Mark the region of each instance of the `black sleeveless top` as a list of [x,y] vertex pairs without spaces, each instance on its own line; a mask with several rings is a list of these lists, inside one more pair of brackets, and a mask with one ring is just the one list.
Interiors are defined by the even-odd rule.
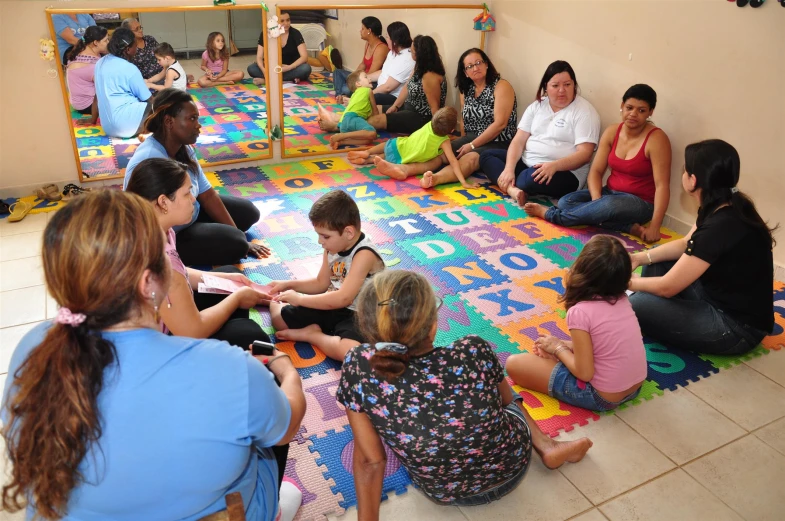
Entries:
[[[501,79],[500,76],[491,84],[485,86],[479,97],[475,97],[475,84],[471,84],[465,95],[462,115],[464,123],[464,129],[467,134],[481,135],[494,121],[495,87]],[[514,97],[513,108],[506,126],[492,142],[500,142],[511,141],[517,132],[517,97]]]
[[[413,73],[409,80],[407,87],[408,93],[406,102],[410,104],[416,112],[425,118],[431,119],[433,116],[426,94],[423,88],[422,78]],[[445,106],[447,89],[447,82],[442,78],[439,105],[440,109]]]

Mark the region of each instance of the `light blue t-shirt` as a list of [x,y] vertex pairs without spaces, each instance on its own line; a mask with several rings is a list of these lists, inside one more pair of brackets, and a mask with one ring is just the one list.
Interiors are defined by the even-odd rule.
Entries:
[[[132,172],[141,161],[150,158],[170,158],[164,146],[152,136],[149,136],[143,143],[139,145],[126,167],[125,175],[123,183],[123,189],[125,190],[130,180]],[[191,193],[195,198],[212,188],[196,158],[195,152],[190,145],[186,145],[189,155],[196,163],[197,167],[196,171],[189,169],[188,173],[191,179],[192,184]],[[186,225],[172,227],[176,232],[189,226],[195,222],[199,213],[200,205],[197,200],[194,205],[194,211],[191,222]]]
[[100,122],[107,135],[114,137],[126,138],[134,136],[142,120],[151,93],[141,73],[137,67],[124,59],[111,55],[106,55],[96,63],[94,71],[95,86],[100,115]]
[[[104,337],[115,345],[117,361],[105,370],[104,383],[98,401],[103,430],[98,450],[90,451],[78,468],[86,480],[71,492],[65,521],[195,520],[225,508],[225,494],[241,491],[248,521],[273,521],[278,511],[277,463],[270,448],[281,440],[290,426],[291,410],[287,399],[275,382],[272,373],[248,353],[221,341],[168,336],[151,329],[104,333]],[[13,376],[35,347],[39,345],[52,323],[46,322],[36,327],[23,337],[12,356],[4,393],[2,416],[4,423],[8,423],[7,400],[15,391]],[[28,507],[28,520],[33,513]]]
[[65,28],[71,28],[77,38],[82,38],[86,30],[89,26],[96,26],[96,22],[90,14],[76,14],[77,19],[75,22],[68,14],[52,14],[52,20],[56,36],[56,41],[61,63],[67,47],[72,46],[63,38],[60,35]]

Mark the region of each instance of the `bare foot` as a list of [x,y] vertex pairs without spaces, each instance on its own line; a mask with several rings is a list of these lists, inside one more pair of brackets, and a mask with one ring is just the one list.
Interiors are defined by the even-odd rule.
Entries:
[[348,159],[350,163],[359,165],[363,165],[367,164],[371,154],[367,151],[349,151],[348,154]]
[[254,85],[261,86],[265,85],[265,79],[263,78],[253,78],[253,80],[252,80]]
[[318,324],[312,324],[301,329],[288,329],[274,332],[277,339],[292,341],[311,342],[311,340],[315,334],[321,334],[322,331]]
[[545,206],[537,203],[525,203],[524,206],[524,210],[528,215],[545,219],[545,216],[547,209]]
[[377,168],[381,174],[397,180],[403,180],[408,177],[404,171],[398,166],[382,159],[378,155],[374,159],[374,163]]
[[432,171],[428,171],[423,174],[420,184],[422,188],[426,189],[430,188],[434,186],[434,176]]
[[508,188],[508,193],[511,197],[517,201],[518,205],[522,207],[525,205],[527,197],[525,192],[518,188],[513,186],[513,187]]
[[582,459],[593,444],[588,438],[582,438],[577,440],[560,442],[549,438],[545,443],[545,447],[535,449],[540,455],[545,466],[551,469],[556,469],[566,462],[575,463]]
[[341,143],[341,139],[339,138],[340,134],[333,134],[330,138],[330,145],[333,150],[337,150]]
[[634,236],[640,238],[641,238],[644,230],[644,227],[639,224],[634,224],[631,229],[629,233]]

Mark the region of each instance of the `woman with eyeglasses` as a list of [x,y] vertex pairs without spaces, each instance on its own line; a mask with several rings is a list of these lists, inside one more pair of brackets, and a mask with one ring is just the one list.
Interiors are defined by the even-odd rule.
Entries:
[[162,67],[159,65],[154,53],[160,43],[152,36],[144,34],[142,24],[135,18],[127,18],[122,23],[121,27],[128,29],[133,33],[136,43],[137,51],[130,61],[138,67],[144,79],[148,79],[162,71]]
[[601,125],[599,115],[590,102],[578,94],[578,84],[572,67],[565,61],[555,61],[548,66],[540,82],[535,100],[526,110],[518,126],[518,130],[507,151],[495,150],[484,150],[480,156],[480,168],[491,181],[523,206],[528,196],[538,194],[560,198],[585,186],[589,171],[589,163],[600,138]]
[[556,442],[541,431],[523,406],[521,396],[515,398],[491,345],[478,336],[470,335],[444,347],[434,346],[441,300],[434,294],[430,284],[422,275],[402,270],[387,270],[377,274],[358,296],[357,321],[368,343],[353,348],[345,358],[336,398],[345,405],[354,436],[353,467],[359,519],[379,519],[379,508],[388,450],[395,454],[420,490],[431,500],[441,505],[468,506],[486,504],[511,492],[524,478],[530,463],[532,448],[539,453],[545,465],[553,470],[566,462],[579,462],[593,443],[587,438],[566,442]]
[[[458,159],[462,174],[465,179],[479,169],[479,155],[481,151],[489,149],[506,150],[516,131],[517,113],[517,99],[513,88],[507,80],[503,80],[484,51],[473,47],[460,56],[455,82],[460,94],[462,125],[462,136],[450,143]],[[426,173],[421,180],[422,188],[429,188],[436,185],[459,181],[451,165],[435,173]]]
[[133,34],[130,30],[121,27],[115,30],[107,46],[108,54],[96,62],[94,78],[101,124],[106,134],[113,137],[126,138],[134,137],[142,131],[145,119],[152,113],[152,95],[139,69],[130,62],[137,50],[137,44]]

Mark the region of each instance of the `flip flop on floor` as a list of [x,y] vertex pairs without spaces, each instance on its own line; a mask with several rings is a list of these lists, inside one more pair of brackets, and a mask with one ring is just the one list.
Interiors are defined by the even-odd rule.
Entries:
[[62,193],[65,200],[69,200],[75,197],[88,192],[92,190],[90,189],[83,188],[74,184],[66,184]]
[[48,184],[43,186],[39,189],[35,190],[35,195],[40,199],[50,201],[60,201],[62,198],[58,186],[54,184]]
[[20,200],[10,206],[11,212],[8,218],[8,222],[16,222],[20,221],[31,211],[33,207],[30,203]]

